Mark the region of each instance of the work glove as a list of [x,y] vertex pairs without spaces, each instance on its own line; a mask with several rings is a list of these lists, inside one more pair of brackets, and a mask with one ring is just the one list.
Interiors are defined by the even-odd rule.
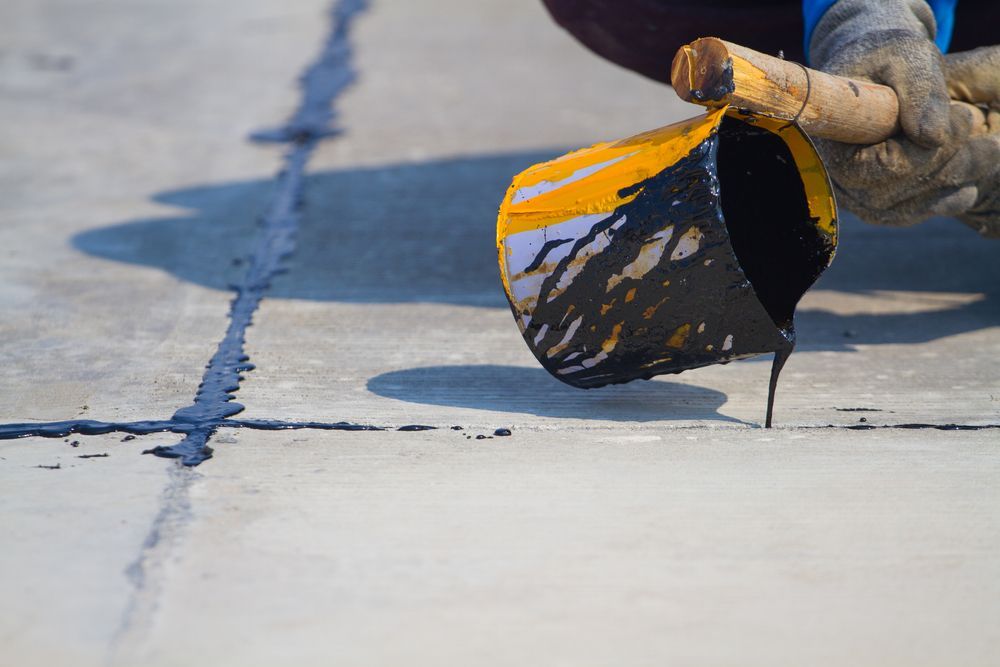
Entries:
[[[1000,132],[990,132],[988,114],[977,105],[952,103],[949,93],[977,104],[996,104],[997,78],[995,50],[981,49],[947,61],[934,42],[936,27],[933,12],[924,0],[839,0],[826,12],[814,30],[809,49],[812,66],[831,73],[887,85],[893,88],[898,96],[901,133],[878,145],[860,146],[821,140],[815,142],[824,159],[841,203],[864,220],[875,224],[910,225],[932,216],[954,216],[988,236],[1000,235],[1000,203],[996,189],[1000,182]],[[949,89],[949,75],[955,81]]]
[[[959,53],[945,55],[945,73],[950,97],[954,99],[977,105],[984,111],[986,132],[1000,136],[1000,47],[992,46]],[[988,237],[1000,238],[1000,221],[997,212],[1000,208],[1000,168],[993,172],[992,178],[979,183],[980,200],[968,211],[958,217],[966,224]]]

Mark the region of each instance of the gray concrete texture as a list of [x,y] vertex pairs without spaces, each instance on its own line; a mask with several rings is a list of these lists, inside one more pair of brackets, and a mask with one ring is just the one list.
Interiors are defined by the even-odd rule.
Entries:
[[[774,430],[761,430],[768,360],[741,362],[603,390],[576,391],[548,377],[523,345],[500,290],[493,248],[495,212],[512,173],[564,150],[634,133],[699,113],[664,88],[601,61],[560,32],[534,0],[372,2],[351,36],[358,82],[336,102],[343,134],[322,142],[308,165],[298,249],[269,291],[246,335],[253,369],[236,394],[246,418],[464,427],[412,433],[218,430],[213,459],[194,470],[139,453],[181,438],[161,433],[123,442],[122,434],[0,441],[0,663],[24,665],[517,664],[1000,665],[1000,458],[997,431],[847,430],[826,425],[1000,423],[1000,247],[947,219],[904,229],[877,229],[846,218],[838,259],[798,312],[800,347],[783,373]],[[240,277],[286,146],[248,141],[255,131],[280,126],[299,103],[298,76],[315,57],[329,30],[327,2],[12,0],[0,11],[0,422],[164,419],[190,402],[228,323],[229,285]],[[478,440],[502,426],[514,435]]]

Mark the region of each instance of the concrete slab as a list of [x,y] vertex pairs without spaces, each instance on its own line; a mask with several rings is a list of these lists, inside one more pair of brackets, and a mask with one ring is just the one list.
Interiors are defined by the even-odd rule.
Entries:
[[[549,378],[528,352],[509,316],[497,275],[493,218],[513,173],[566,149],[628,135],[698,113],[700,108],[679,102],[670,90],[604,63],[551,27],[539,3],[500,10],[457,2],[434,3],[450,20],[416,4],[375,6],[359,25],[356,61],[361,74],[356,88],[342,100],[345,135],[319,148],[307,193],[309,204],[300,228],[300,247],[248,334],[248,348],[259,366],[239,394],[250,415],[263,418],[279,414],[298,419],[357,419],[397,425],[413,422],[617,427],[622,421],[686,423],[692,420],[762,423],[769,366],[766,359],[699,370],[652,382],[581,393]],[[846,215],[838,260],[799,309],[799,350],[785,368],[776,415],[779,424],[846,424],[860,417],[839,409],[868,408],[884,423],[949,421],[984,423],[1000,421],[1000,274],[993,245],[954,221],[940,220],[909,229],[873,229]]]
[[[553,27],[537,2],[374,2],[353,33],[358,84],[336,102],[344,134],[321,145],[309,165],[298,251],[271,287],[247,334],[251,371],[237,393],[247,418],[465,427],[417,433],[220,430],[211,440],[217,457],[194,471],[138,455],[146,447],[178,441],[173,434],[122,442],[119,435],[0,442],[0,527],[15,538],[0,557],[0,642],[17,664],[397,664],[548,662],[556,664],[986,664],[995,663],[1000,594],[997,431],[854,431],[800,426],[1000,422],[1000,270],[992,245],[950,220],[903,230],[872,229],[847,219],[839,259],[799,310],[800,347],[782,377],[774,432],[760,430],[768,365],[756,360],[588,393],[564,387],[538,368],[520,339],[498,285],[493,244],[495,209],[513,172],[563,150],[630,134],[695,113],[665,89],[600,61]],[[242,274],[283,148],[246,142],[255,130],[279,126],[298,102],[297,77],[316,54],[327,30],[325,3],[225,2],[76,3],[10,2],[0,8],[0,131],[7,158],[0,158],[0,258],[0,423],[85,417],[112,420],[162,418],[190,403],[205,366],[227,328],[228,284]],[[475,439],[512,426],[513,437]]]
[[236,432],[229,454],[202,467],[191,491],[191,518],[163,573],[160,611],[143,640],[121,664],[174,665],[185,655],[211,665],[321,664],[380,665],[534,664],[579,665],[979,665],[995,663],[1000,624],[1000,565],[994,555],[1000,543],[1000,466],[994,444],[973,433],[860,432],[792,430],[751,434],[709,429],[661,429],[658,434],[624,428],[613,432],[517,430],[508,438],[466,439],[483,431],[337,434]]
[[[626,421],[659,426],[709,422],[734,425],[763,423],[769,357],[586,392],[559,383],[538,366],[522,341],[505,304],[475,306],[476,291],[453,297],[436,290],[439,284],[482,286],[483,304],[493,276],[492,252],[486,232],[452,233],[447,221],[431,227],[444,248],[434,265],[438,276],[420,276],[424,260],[418,252],[392,252],[384,261],[343,250],[339,269],[321,269],[318,249],[339,245],[337,226],[319,224],[308,233],[316,237],[304,254],[317,261],[301,267],[306,284],[331,284],[359,296],[325,300],[273,300],[265,303],[248,341],[259,366],[240,394],[252,416],[283,414],[290,418],[357,419],[392,425],[411,423],[619,428]],[[1000,301],[992,286],[1000,283],[991,245],[948,220],[906,230],[874,230],[848,219],[842,254],[816,291],[806,296],[798,317],[800,345],[783,372],[776,415],[778,425],[852,424],[862,417],[878,423],[997,423],[1000,419]],[[398,292],[414,303],[391,304],[385,285],[404,285]],[[456,257],[472,255],[482,262],[475,267]],[[937,248],[948,247],[950,256],[943,260]],[[909,266],[925,267],[916,276]]]
[[[29,438],[0,444],[0,486],[3,490],[0,518],[4,539],[0,555],[0,640],[5,660],[28,666],[105,664],[120,634],[129,626],[137,590],[155,586],[155,549],[169,543],[179,512],[164,511],[164,504],[182,489],[174,480],[180,471],[164,462],[138,456],[137,442],[123,442],[120,433],[98,436],[55,439]],[[177,435],[156,436],[157,443],[166,444],[179,440]]]

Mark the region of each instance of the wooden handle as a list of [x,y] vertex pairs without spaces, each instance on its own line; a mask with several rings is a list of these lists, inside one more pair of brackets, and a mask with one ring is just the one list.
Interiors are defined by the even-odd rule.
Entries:
[[769,56],[717,38],[708,37],[699,39],[679,49],[673,61],[671,75],[673,87],[681,99],[710,107],[732,106],[775,117],[796,121],[810,135],[845,143],[860,144],[880,143],[899,132],[898,100],[894,91],[889,87],[868,82],[852,80],[811,69],[797,63]]

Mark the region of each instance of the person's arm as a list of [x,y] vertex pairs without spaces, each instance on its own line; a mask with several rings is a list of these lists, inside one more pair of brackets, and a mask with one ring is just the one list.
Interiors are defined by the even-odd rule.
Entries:
[[[1000,133],[988,131],[987,116],[975,106],[952,104],[951,97],[958,89],[946,79],[949,68],[938,44],[938,27],[933,8],[923,0],[805,0],[804,7],[820,14],[810,32],[808,52],[812,66],[833,73],[892,86],[899,98],[901,134],[877,145],[862,147],[817,140],[842,204],[867,222],[897,225],[913,224],[934,215],[957,216],[987,235],[1000,235],[1000,204],[995,193],[1000,181]],[[988,48],[966,62],[961,76],[982,77],[989,73]],[[998,100],[968,99],[979,104],[996,105]],[[953,10],[954,3],[937,2],[939,12],[946,3]]]
[[[943,53],[947,53],[951,40],[955,17],[955,11],[957,0],[929,0],[928,4],[933,12],[937,28],[935,42]],[[802,0],[802,10],[804,22],[804,47],[807,55],[812,34],[817,24],[826,12],[838,0]]]

